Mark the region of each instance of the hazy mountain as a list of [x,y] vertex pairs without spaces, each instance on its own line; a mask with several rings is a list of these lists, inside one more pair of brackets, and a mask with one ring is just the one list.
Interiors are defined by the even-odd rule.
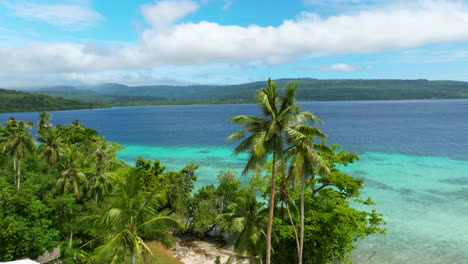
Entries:
[[[468,98],[468,82],[450,81],[406,80],[323,80],[307,78],[298,79],[282,79],[276,80],[278,87],[282,88],[286,86],[288,82],[299,82],[298,100],[317,100],[321,101],[348,100],[380,100],[401,99]],[[265,86],[265,81],[249,83],[236,85],[199,85],[177,86],[166,85],[134,86],[133,87],[115,83],[111,83],[85,87],[58,86],[40,90],[36,92],[73,99],[89,101],[118,102],[143,101],[218,101],[255,101],[255,91]]]

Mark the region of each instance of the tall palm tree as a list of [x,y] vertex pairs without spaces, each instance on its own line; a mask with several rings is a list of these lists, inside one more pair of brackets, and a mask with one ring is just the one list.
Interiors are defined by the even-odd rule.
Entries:
[[62,136],[58,132],[57,130],[53,129],[47,129],[49,130],[44,130],[38,138],[38,140],[40,143],[39,150],[43,159],[46,161],[49,167],[49,174],[51,168],[55,168],[58,162],[60,157],[64,151],[64,144]]
[[75,145],[71,145],[65,149],[59,164],[59,168],[61,177],[57,181],[54,190],[56,192],[64,194],[73,194],[77,199],[81,199],[84,191],[88,184],[88,180],[87,180],[85,175],[82,171],[81,166],[84,161],[84,157],[80,150]]
[[111,197],[111,204],[102,214],[91,216],[86,219],[91,224],[91,229],[99,235],[93,242],[98,241],[104,243],[96,249],[96,254],[97,260],[101,263],[122,263],[129,260],[131,264],[135,264],[138,258],[142,257],[146,253],[151,255],[151,251],[143,240],[148,239],[157,240],[166,246],[172,245],[175,240],[169,232],[171,229],[180,227],[178,221],[167,211],[161,209],[166,204],[167,200],[164,195],[154,193],[150,193],[141,191],[141,173],[132,172],[126,178],[116,176],[114,179],[116,183],[116,187],[114,192]]
[[[5,123],[5,127],[3,127],[0,131],[0,144],[2,153],[7,154],[8,156],[6,145],[7,143],[11,138],[14,133],[14,130],[17,128],[18,124],[15,118],[14,117],[10,117]],[[16,172],[16,157],[13,156],[13,171]]]
[[[6,154],[13,158],[13,166],[15,171],[17,175],[16,183],[18,191],[20,189],[21,177],[21,168],[22,162],[30,153],[34,151],[36,147],[32,134],[28,130],[32,129],[33,124],[30,122],[22,121],[16,122],[16,119],[11,118],[6,122],[7,126],[1,130],[0,141],[2,144],[2,151]],[[18,164],[16,164],[16,160],[18,160]]]
[[304,221],[305,217],[304,208],[304,196],[307,178],[311,178],[312,184],[312,189],[315,189],[315,174],[326,175],[330,173],[329,168],[316,151],[316,150],[327,151],[332,151],[322,142],[319,144],[315,144],[314,141],[317,137],[321,138],[325,138],[326,136],[323,132],[316,128],[310,126],[302,125],[295,130],[304,135],[301,138],[292,144],[286,151],[286,156],[291,159],[289,170],[289,178],[296,182],[299,179],[301,187],[300,198],[300,233],[297,247],[298,263],[302,264],[303,257],[302,256],[304,244]]
[[109,179],[108,180],[109,175],[106,171],[108,167],[112,162],[114,150],[113,146],[105,141],[103,137],[97,137],[94,142],[89,145],[91,145],[90,149],[92,151],[88,157],[88,159],[94,168],[92,174],[90,178],[90,191],[93,193],[95,201],[96,201],[110,190],[111,185]]
[[[270,189],[269,216],[267,231],[266,256],[266,264],[270,264],[271,260],[271,246],[272,226],[274,215],[276,182],[277,170],[284,168],[284,152],[286,145],[290,142],[298,141],[303,135],[297,131],[297,125],[316,119],[315,116],[307,112],[302,112],[300,107],[295,104],[295,98],[297,87],[297,83],[289,83],[286,88],[284,95],[280,98],[276,89],[276,85],[270,78],[267,82],[267,87],[259,90],[257,100],[258,104],[264,116],[260,117],[243,115],[232,118],[229,120],[245,128],[234,133],[227,138],[227,140],[236,140],[246,138],[234,149],[234,154],[238,154],[242,152],[247,152],[249,156],[247,163],[243,172],[245,174],[252,170],[263,168],[270,155],[272,156],[271,185]],[[250,134],[245,138],[246,133]],[[280,174],[284,172],[279,171]]]

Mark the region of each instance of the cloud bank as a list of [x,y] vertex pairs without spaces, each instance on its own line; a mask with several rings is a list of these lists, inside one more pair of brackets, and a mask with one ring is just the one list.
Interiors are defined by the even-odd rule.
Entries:
[[[139,39],[134,42],[112,47],[103,47],[92,44],[54,43],[30,43],[21,47],[13,47],[0,44],[0,72],[71,73],[96,72],[114,70],[138,70],[170,65],[205,65],[215,63],[236,63],[257,62],[269,64],[278,64],[301,58],[352,53],[370,53],[396,49],[416,47],[432,43],[439,43],[468,40],[468,4],[456,1],[423,1],[406,4],[380,6],[363,11],[332,16],[324,18],[314,13],[303,12],[294,19],[284,20],[282,24],[276,27],[270,26],[264,27],[253,25],[245,27],[233,25],[223,25],[207,21],[179,23],[181,19],[200,8],[196,2],[189,0],[169,0],[141,6],[141,12],[149,27],[141,33]],[[60,19],[46,14],[32,13],[36,17],[53,21]]]

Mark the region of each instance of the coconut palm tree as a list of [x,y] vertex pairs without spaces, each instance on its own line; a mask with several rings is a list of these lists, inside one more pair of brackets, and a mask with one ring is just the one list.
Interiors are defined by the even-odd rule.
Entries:
[[62,136],[58,132],[57,130],[53,129],[44,130],[38,138],[38,140],[40,143],[39,150],[43,159],[46,161],[49,167],[49,174],[51,168],[55,168],[58,162],[60,157],[64,151],[64,144]]
[[88,181],[86,177],[81,168],[84,161],[84,157],[82,153],[79,148],[73,145],[71,145],[64,149],[63,156],[60,161],[59,165],[59,169],[61,177],[57,181],[54,190],[55,192],[65,194],[73,194],[77,199],[81,199],[84,191],[87,187]]
[[[295,182],[300,181],[301,188],[300,195],[300,233],[298,237],[296,232],[298,259],[298,263],[302,264],[302,257],[304,242],[304,221],[305,217],[304,208],[304,196],[307,178],[310,178],[312,183],[312,189],[315,189],[315,174],[328,175],[330,172],[328,167],[317,152],[318,150],[325,151],[332,151],[322,142],[316,145],[313,141],[317,138],[325,138],[325,134],[317,128],[301,125],[302,126],[295,129],[304,136],[292,144],[286,151],[287,159],[291,159],[289,170],[289,179]],[[294,224],[291,218],[292,225]]]
[[93,193],[95,201],[96,201],[110,190],[111,186],[109,179],[110,174],[106,172],[107,168],[112,162],[113,157],[114,149],[113,145],[109,144],[101,137],[97,137],[90,145],[91,152],[88,159],[92,165],[93,169],[92,173],[89,179],[90,183],[90,191]]
[[38,122],[37,121],[37,125],[39,132],[45,129],[47,129],[52,128],[52,124],[49,122],[52,118],[51,114],[47,112],[43,112],[41,113],[40,114],[40,118]]
[[268,219],[266,210],[261,210],[261,206],[257,200],[253,192],[247,189],[243,189],[236,201],[236,205],[233,213],[229,215],[231,225],[230,230],[234,231],[230,235],[229,239],[234,245],[234,250],[241,255],[246,254],[255,258],[261,257],[260,259],[264,256],[266,244],[265,226],[267,223]]
[[157,240],[167,247],[171,246],[175,241],[169,230],[180,227],[178,221],[167,211],[161,209],[166,204],[167,200],[163,194],[150,193],[141,191],[141,174],[134,171],[125,177],[114,176],[115,190],[111,197],[111,204],[101,214],[88,217],[84,220],[90,224],[91,228],[99,236],[91,242],[100,242],[104,243],[95,250],[97,260],[100,263],[122,263],[128,260],[131,264],[135,264],[138,258],[151,253],[143,239]]
[[[2,147],[2,151],[6,154],[13,158],[13,168],[17,175],[16,183],[18,191],[20,189],[22,161],[30,154],[34,151],[36,147],[32,134],[28,130],[32,129],[33,124],[30,122],[22,121],[16,122],[15,118],[11,118],[6,122],[7,126],[1,130],[0,140]],[[18,160],[18,164],[16,164],[16,160]]]
[[[2,126],[0,130],[0,140],[1,152],[8,155],[9,154],[7,150],[6,143],[10,140],[14,133],[14,130],[17,128],[18,124],[15,118],[11,117],[5,123],[5,127]],[[15,173],[16,171],[16,157],[13,156],[13,169]]]
[[[264,116],[260,117],[243,115],[232,118],[229,120],[245,128],[234,133],[226,139],[231,140],[245,139],[234,149],[234,154],[238,154],[242,152],[247,152],[249,156],[247,163],[243,172],[245,174],[252,170],[263,168],[267,162],[268,158],[272,156],[272,165],[270,187],[269,216],[267,231],[266,256],[266,263],[270,264],[271,260],[271,246],[272,226],[274,214],[275,200],[276,180],[278,169],[280,169],[279,174],[286,175],[282,171],[284,167],[284,150],[288,143],[300,140],[304,135],[298,132],[299,125],[316,119],[315,116],[307,112],[302,112],[301,108],[295,104],[295,98],[297,87],[297,83],[291,83],[287,85],[284,95],[280,99],[275,84],[270,78],[267,82],[267,87],[259,90],[257,100],[258,104]],[[249,133],[246,139],[245,133]]]

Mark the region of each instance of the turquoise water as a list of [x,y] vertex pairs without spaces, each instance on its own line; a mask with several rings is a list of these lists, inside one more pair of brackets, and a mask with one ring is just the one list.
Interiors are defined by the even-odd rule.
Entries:
[[[372,152],[367,152],[360,155],[360,161],[343,169],[356,177],[365,179],[365,189],[363,194],[372,198],[376,203],[375,209],[382,213],[388,223],[386,236],[376,235],[357,243],[358,248],[352,257],[356,263],[412,263],[416,261],[423,263],[468,263],[467,245],[468,241],[468,162],[444,157],[418,156]],[[130,146],[121,153],[122,159],[132,162],[139,155],[153,159],[162,159],[169,169],[181,169],[186,163],[195,162],[201,165],[197,187],[213,183],[220,169],[231,167],[240,173],[245,160],[241,157],[232,157],[232,148],[180,148],[141,146]],[[248,182],[248,176],[240,176],[241,181]]]
[[[370,196],[376,203],[375,209],[384,215],[387,225],[387,236],[376,235],[357,242],[357,249],[352,257],[357,263],[468,263],[468,100],[428,100],[422,101],[317,102],[300,104],[305,110],[315,112],[325,123],[322,128],[328,134],[330,143],[339,143],[345,149],[359,153],[361,160],[344,169],[352,175],[365,179],[364,196]],[[131,164],[140,156],[150,159],[158,159],[171,170],[178,170],[190,162],[199,164],[197,187],[216,182],[219,171],[231,168],[240,172],[245,164],[245,156],[231,156],[234,144],[225,142],[225,137],[238,129],[226,121],[230,117],[242,114],[259,114],[255,105],[210,105],[206,106],[168,106],[122,107],[108,109],[53,112],[54,122],[66,124],[78,118],[82,123],[97,130],[109,140],[118,142],[126,147],[120,154],[121,158]],[[0,114],[0,121],[4,121],[10,116],[33,121],[37,120],[37,113],[17,113],[13,114]],[[248,176],[239,176],[241,181],[248,182]]]
[[377,205],[376,209],[383,214],[387,223],[387,236],[376,236],[357,242],[358,249],[354,255],[354,260],[359,263],[468,263],[468,254],[467,250],[468,240],[468,162],[442,157],[412,156],[408,155],[376,153],[370,152],[361,156],[360,162],[346,169],[350,173],[366,180],[364,194],[373,198]]

